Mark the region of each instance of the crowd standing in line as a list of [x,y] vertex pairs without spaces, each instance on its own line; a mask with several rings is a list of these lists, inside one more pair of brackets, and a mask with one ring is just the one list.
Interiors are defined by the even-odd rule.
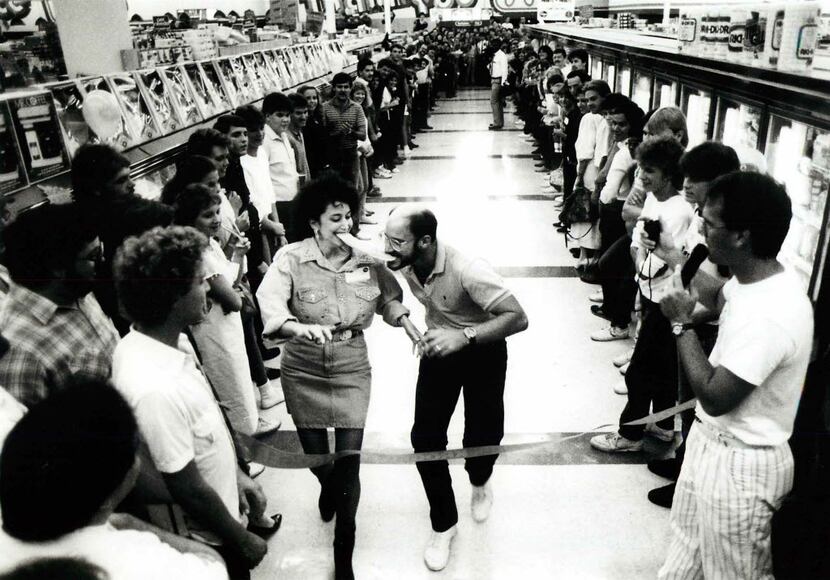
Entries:
[[[612,361],[626,377],[613,391],[628,398],[617,431],[591,438],[590,445],[602,453],[641,453],[646,437],[665,445],[682,440],[673,458],[649,461],[648,469],[675,482],[648,493],[649,501],[671,509],[672,539],[660,578],[772,577],[771,518],[793,485],[793,458],[788,445],[813,342],[812,306],[790,273],[776,260],[793,212],[786,191],[761,171],[747,171],[735,150],[717,142],[689,145],[684,115],[674,106],[647,112],[588,73],[588,53],[545,45],[525,33],[493,25],[471,30],[432,30],[405,44],[389,44],[389,58],[359,60],[356,79],[342,72],[332,77],[333,96],[324,102],[315,86],[266,96],[260,107],[246,105],[191,134],[175,175],[155,201],[137,196],[126,158],[105,145],[85,145],[72,159],[73,202],[24,211],[4,229],[0,273],[0,489],[0,573],[21,565],[119,578],[249,578],[282,521],[254,479],[265,467],[252,462],[248,440],[280,428],[259,413],[286,400],[305,454],[329,453],[327,429],[335,429],[335,451],[361,449],[372,374],[363,333],[378,313],[392,326],[406,325],[409,316],[392,270],[399,270],[427,313],[411,438],[415,451],[440,451],[447,446],[447,427],[461,392],[466,399],[464,446],[497,445],[503,436],[506,338],[528,327],[522,307],[487,263],[461,254],[437,239],[437,219],[427,208],[394,209],[385,227],[387,265],[345,244],[342,237],[374,222],[365,200],[382,195],[374,180],[390,179],[415,149],[439,94],[451,100],[461,84],[489,86],[494,131],[506,127],[505,98],[513,100],[518,126],[533,144],[545,190],[560,213],[555,226],[571,243],[581,280],[599,286],[587,306],[610,324],[589,336],[596,343],[634,339],[631,351]],[[312,470],[321,484],[317,507],[324,522],[337,517],[333,550],[336,579],[352,579],[360,486],[360,456],[352,455]],[[433,530],[423,555],[427,568],[438,571],[448,565],[458,514],[446,461],[419,462]],[[467,460],[474,520],[486,521],[495,495],[489,481],[497,455]],[[683,414],[679,437],[672,419],[635,427],[629,421],[697,397],[695,412]],[[703,247],[709,257],[684,280],[682,268]],[[282,343],[281,370],[269,371],[262,360],[275,354],[272,342]]]

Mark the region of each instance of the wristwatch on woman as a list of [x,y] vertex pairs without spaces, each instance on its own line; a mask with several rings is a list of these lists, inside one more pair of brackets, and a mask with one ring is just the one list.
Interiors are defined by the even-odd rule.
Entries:
[[477,330],[473,327],[467,327],[462,331],[468,340],[469,344],[472,345],[476,344],[477,334]]

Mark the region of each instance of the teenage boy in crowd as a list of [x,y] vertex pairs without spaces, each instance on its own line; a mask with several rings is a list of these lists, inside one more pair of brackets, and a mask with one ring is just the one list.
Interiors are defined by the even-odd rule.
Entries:
[[129,331],[129,322],[120,316],[112,275],[112,263],[116,250],[127,237],[140,234],[152,227],[170,225],[173,219],[173,208],[158,201],[141,198],[135,192],[135,185],[130,176],[130,163],[127,158],[110,146],[102,144],[87,144],[80,147],[73,158],[71,172],[72,196],[82,209],[83,213],[92,217],[103,245],[103,257],[97,266],[97,278],[94,290],[95,297],[104,312],[113,322],[121,335]]
[[[414,295],[426,308],[427,331],[425,335],[416,391],[415,415],[411,438],[415,452],[446,450],[448,425],[462,390],[464,394],[465,414],[464,447],[498,445],[503,435],[504,411],[503,396],[507,362],[506,337],[526,329],[528,322],[524,310],[496,273],[482,260],[468,258],[436,239],[437,220],[430,210],[420,208],[396,208],[390,216],[385,230],[386,251],[395,258],[388,266],[391,270],[401,270]],[[432,534],[424,554],[425,563],[430,570],[439,571],[449,562],[451,542],[457,532],[458,515],[447,460],[417,463],[430,507]],[[487,520],[493,500],[493,493],[489,481],[497,455],[467,459],[465,467],[472,485],[472,516],[478,523]]]
[[[677,484],[671,515],[672,541],[658,578],[773,578],[771,539],[772,516],[792,487],[794,467],[789,443],[812,349],[813,315],[811,304],[797,276],[776,259],[788,232],[792,214],[790,198],[782,186],[768,176],[755,173],[733,172],[714,181],[703,210],[704,235],[713,263],[728,267],[734,278],[723,284],[699,273],[693,281],[694,295],[685,290],[676,271],[671,289],[659,306],[672,327],[682,368],[697,399],[696,418],[689,435],[686,455]],[[708,360],[692,325],[696,301],[720,315],[718,337]]]
[[357,183],[357,176],[359,171],[358,162],[357,142],[367,139],[367,122],[361,106],[350,100],[350,93],[352,81],[349,74],[341,72],[336,74],[332,80],[334,92],[333,98],[322,105],[322,124],[327,131],[329,151],[328,157],[331,169],[338,173],[344,180],[353,184]]
[[0,385],[27,407],[66,387],[73,375],[103,380],[110,376],[111,358],[119,336],[112,322],[103,312],[92,292],[96,281],[96,268],[103,257],[103,250],[93,216],[87,215],[77,203],[59,205],[53,204],[37,207],[21,214],[4,229],[5,260],[12,282],[8,296],[0,312],[0,328],[10,345],[8,352],[0,360]]
[[287,133],[292,109],[292,104],[289,98],[281,93],[271,93],[263,99],[262,110],[265,120],[263,148],[268,162],[273,192],[276,202],[276,213],[285,230],[285,237],[289,243],[297,241],[297,230],[295,226],[294,207],[293,201],[298,191],[299,179],[295,154]]
[[504,123],[504,100],[502,92],[502,86],[507,84],[508,68],[508,62],[506,54],[502,51],[502,44],[500,39],[495,39],[491,41],[491,46],[495,51],[492,57],[490,68],[490,80],[491,90],[490,99],[493,121],[488,128],[491,130],[502,130]]
[[135,325],[117,346],[113,358],[113,383],[125,398],[135,414],[141,434],[154,464],[163,477],[172,498],[183,510],[191,536],[216,548],[226,562],[231,578],[246,579],[268,550],[264,539],[246,529],[246,520],[266,528],[269,523],[264,514],[267,501],[260,487],[239,466],[233,438],[184,331],[204,318],[207,308],[203,261],[207,240],[193,228],[172,227],[151,229],[140,237],[127,240],[116,256],[115,271],[119,302]]
[[247,154],[241,157],[240,162],[246,182],[251,195],[251,202],[256,209],[260,217],[260,228],[263,233],[267,244],[265,259],[270,264],[271,258],[278,248],[287,243],[285,236],[285,228],[278,218],[267,153],[264,149],[265,127],[265,118],[259,109],[252,105],[246,105],[236,109],[235,114],[244,120],[248,135],[248,141]]
[[[228,578],[221,559],[214,550],[197,542],[169,534],[123,514],[113,514],[113,510],[126,498],[135,483],[140,466],[137,456],[139,440],[137,425],[129,406],[117,392],[102,381],[78,382],[33,406],[9,433],[0,460],[0,507],[2,511],[3,530],[0,534],[0,573],[5,573],[23,563],[46,558],[81,558],[102,570],[108,578],[130,580],[156,579],[183,580],[191,579],[220,580]],[[66,575],[41,577],[77,578],[63,569]]]

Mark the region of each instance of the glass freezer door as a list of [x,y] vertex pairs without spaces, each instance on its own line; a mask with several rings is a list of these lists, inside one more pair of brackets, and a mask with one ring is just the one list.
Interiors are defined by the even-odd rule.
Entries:
[[758,149],[760,124],[762,115],[762,108],[720,97],[718,101],[715,129],[715,139],[737,149]]
[[688,149],[707,140],[708,134],[711,100],[711,95],[709,92],[693,88],[694,87],[683,86],[681,93],[681,109],[687,119],[687,127],[689,134],[689,142]]
[[804,287],[814,301],[818,294],[817,282],[819,271],[824,267],[826,248],[821,236],[830,181],[830,132],[774,115],[770,119],[766,150],[770,174],[777,180],[785,185],[792,202],[793,217],[788,235],[778,258],[797,273],[803,281]]
[[647,73],[635,71],[634,76],[634,80],[631,99],[644,111],[650,110],[651,106],[651,99],[653,84],[653,78]]
[[592,56],[591,61],[591,77],[594,79],[603,79],[602,71],[603,73],[603,63],[601,58],[597,56]]
[[654,104],[655,108],[671,106],[677,106],[678,100],[678,83],[675,81],[657,78],[655,82],[655,87]]
[[625,96],[630,98],[631,92],[631,70],[629,67],[621,66],[620,68],[620,72],[618,76],[618,86],[616,87],[617,91]]
[[603,62],[603,75],[602,77],[608,84],[612,89],[612,91],[615,86],[616,80],[616,69],[615,65],[607,61]]

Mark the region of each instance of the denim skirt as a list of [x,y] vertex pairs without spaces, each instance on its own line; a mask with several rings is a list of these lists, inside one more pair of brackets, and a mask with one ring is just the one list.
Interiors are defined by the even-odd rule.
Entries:
[[371,369],[363,334],[346,340],[320,345],[303,338],[295,338],[285,344],[281,365],[281,381],[289,411],[297,428],[364,428],[371,392]]

